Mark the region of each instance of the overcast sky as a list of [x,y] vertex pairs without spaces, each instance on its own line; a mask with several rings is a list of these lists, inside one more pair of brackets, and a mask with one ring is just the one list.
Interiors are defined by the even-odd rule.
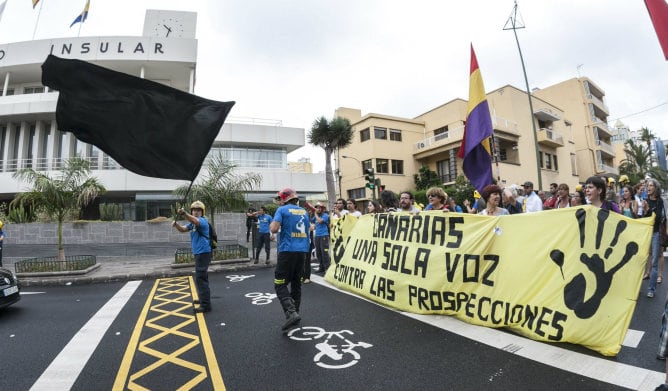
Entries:
[[[363,114],[370,112],[411,118],[455,98],[468,99],[469,45],[473,43],[487,92],[510,83],[524,91],[525,85],[517,46],[512,31],[502,30],[515,4],[510,0],[479,0],[457,1],[431,0],[308,0],[292,1],[270,0],[91,0],[89,18],[82,26],[80,36],[141,35],[146,8],[192,11],[198,12],[198,56],[196,94],[211,99],[237,101],[230,116],[281,120],[284,125],[309,129],[316,118],[322,115],[331,118],[335,109],[342,106],[361,109]],[[520,14],[526,28],[517,30],[531,88],[540,88],[578,76],[587,76],[604,89],[612,123],[619,118],[633,130],[646,126],[661,138],[668,139],[668,69],[643,0],[525,0],[518,1]],[[0,43],[44,39],[78,36],[79,27],[68,27],[83,8],[86,0],[44,0],[40,16],[29,0],[8,0],[0,25]],[[324,153],[321,149],[303,148],[289,155],[289,161],[310,156],[317,171],[324,169]]]

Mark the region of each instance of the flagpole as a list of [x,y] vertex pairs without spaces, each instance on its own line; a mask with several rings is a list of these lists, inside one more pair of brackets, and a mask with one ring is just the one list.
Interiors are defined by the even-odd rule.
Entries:
[[[515,4],[510,16],[503,29],[504,30],[508,30],[512,29],[514,33],[522,66],[525,82],[531,116],[530,116],[533,132],[532,134],[536,152],[537,172],[537,178],[538,190],[542,189],[542,175],[540,165],[540,152],[537,137],[537,131],[534,119],[534,112],[532,102],[532,98],[527,76],[525,65],[521,49],[516,30],[526,27],[524,25],[518,26],[516,25],[517,7],[518,9],[517,1],[515,0]],[[511,23],[512,27],[507,27],[509,22]]]
[[40,6],[38,12],[38,17],[36,22],[35,25],[33,34],[32,39],[33,40],[35,39],[36,31],[39,21],[43,4],[47,0],[43,0],[40,2]]

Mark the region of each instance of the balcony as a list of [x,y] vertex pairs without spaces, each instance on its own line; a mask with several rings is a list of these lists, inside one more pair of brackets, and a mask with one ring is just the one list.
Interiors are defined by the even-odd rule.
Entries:
[[439,134],[417,142],[414,145],[414,153],[424,152],[439,147],[461,141],[464,131],[464,126],[459,126]]
[[546,146],[556,148],[564,146],[563,136],[559,133],[547,128],[540,128],[537,133],[537,139],[538,143]]
[[517,122],[513,121],[497,116],[492,116],[492,124],[494,129],[503,132],[517,136],[521,136],[518,130],[518,126]]
[[619,171],[618,168],[602,163],[598,163],[598,170],[597,174],[619,175]]
[[587,99],[604,111],[607,114],[609,114],[609,110],[607,106],[603,101],[603,100],[592,94],[587,94]]
[[601,141],[603,140],[598,140],[597,143],[597,148],[602,152],[600,153],[605,154],[612,158],[616,157],[615,156],[615,149],[611,144]]
[[548,122],[554,122],[560,120],[561,118],[559,114],[552,111],[551,109],[547,108],[542,108],[535,111],[534,110],[534,115],[538,120]]
[[613,137],[613,133],[605,122],[598,118],[594,119],[593,129],[595,133],[595,137],[597,133],[598,135],[597,139],[604,139],[611,138]]

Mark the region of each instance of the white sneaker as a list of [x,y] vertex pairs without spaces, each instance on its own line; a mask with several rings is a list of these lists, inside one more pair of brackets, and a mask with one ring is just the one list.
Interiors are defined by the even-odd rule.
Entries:
[[307,284],[311,283],[311,280],[307,278],[307,280],[306,278],[303,282],[303,284]]

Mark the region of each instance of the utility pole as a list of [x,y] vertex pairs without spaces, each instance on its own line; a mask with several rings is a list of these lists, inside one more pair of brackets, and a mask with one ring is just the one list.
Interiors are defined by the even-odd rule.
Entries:
[[542,175],[540,165],[540,153],[537,138],[537,131],[534,119],[534,112],[532,102],[532,98],[527,76],[526,70],[521,49],[516,30],[525,28],[523,20],[522,19],[518,25],[517,20],[517,12],[518,8],[517,1],[515,1],[514,7],[509,18],[504,26],[503,30],[513,30],[516,41],[521,62],[525,81],[527,95],[529,100],[530,116],[533,132],[532,134],[535,148],[537,167],[537,183],[538,185],[537,189],[542,189]]

